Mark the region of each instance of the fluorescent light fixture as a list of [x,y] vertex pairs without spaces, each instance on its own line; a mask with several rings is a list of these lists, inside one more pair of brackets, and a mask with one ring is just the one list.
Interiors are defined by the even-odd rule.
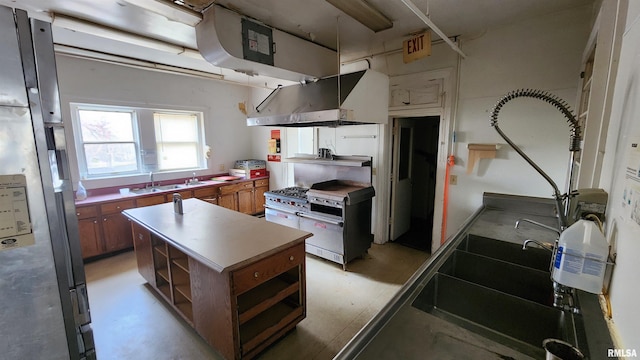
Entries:
[[170,20],[182,23],[187,25],[194,26],[202,20],[202,14],[191,10],[185,7],[167,1],[159,0],[123,0],[127,3],[147,10],[165,17]]
[[65,45],[55,44],[54,49],[56,53],[78,58],[86,59],[135,68],[168,73],[172,73],[210,79],[223,80],[224,76],[221,74],[172,66],[170,65],[160,64],[144,60],[133,59],[116,55],[103,53],[91,50],[77,48]]
[[184,55],[193,58],[203,58],[200,56],[196,56],[197,51],[159,40],[119,30],[101,25],[78,19],[62,15],[54,14],[52,24],[55,26],[78,32],[92,35],[112,40],[126,43],[151,49],[162,51],[179,55]]
[[326,0],[326,1],[375,32],[377,32],[391,28],[393,25],[392,21],[389,19],[377,9],[372,6],[363,0]]

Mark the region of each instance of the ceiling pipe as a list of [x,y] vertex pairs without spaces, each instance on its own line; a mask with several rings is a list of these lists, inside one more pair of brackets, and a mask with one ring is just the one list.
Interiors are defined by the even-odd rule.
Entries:
[[432,30],[438,35],[455,51],[460,54],[464,59],[466,56],[459,47],[446,36],[426,15],[410,0],[400,0],[416,15]]

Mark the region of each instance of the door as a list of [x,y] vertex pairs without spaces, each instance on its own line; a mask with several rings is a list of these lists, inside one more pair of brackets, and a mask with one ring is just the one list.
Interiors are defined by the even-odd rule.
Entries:
[[395,240],[410,229],[411,219],[412,183],[411,174],[412,164],[413,132],[413,125],[409,119],[394,119],[393,150],[391,185],[392,192],[391,203],[390,240]]

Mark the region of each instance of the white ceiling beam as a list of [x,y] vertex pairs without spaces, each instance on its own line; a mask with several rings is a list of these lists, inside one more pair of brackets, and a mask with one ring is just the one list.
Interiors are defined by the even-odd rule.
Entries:
[[440,36],[440,38],[444,40],[452,49],[458,53],[464,58],[466,58],[466,56],[458,46],[448,38],[446,34],[439,29],[415,4],[410,0],[401,0],[405,5],[433,31]]

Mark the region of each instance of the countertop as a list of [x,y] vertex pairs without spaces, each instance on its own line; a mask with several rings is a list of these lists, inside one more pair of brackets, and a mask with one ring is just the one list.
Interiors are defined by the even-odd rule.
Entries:
[[[449,241],[448,245],[442,246],[413,276],[398,293],[342,350],[334,359],[512,359],[533,359],[532,357],[416,308],[411,305],[420,291],[420,284],[424,284],[433,276],[434,272],[449,255],[448,250],[459,243],[458,239],[470,234],[522,244],[524,239],[533,239],[553,243],[558,235],[522,221],[518,230],[514,225],[516,220],[525,218],[540,222],[546,225],[557,227],[557,219],[554,215],[554,203],[544,199],[498,194],[485,194],[484,205],[474,214],[467,221]],[[601,310],[598,303],[598,296],[578,291],[582,314],[576,316],[581,316],[584,323],[588,347],[587,351],[593,359],[606,357],[607,348],[613,348],[611,338]]]
[[241,267],[246,264],[261,259],[303,241],[313,234],[266,221],[264,218],[258,218],[221,207],[196,199],[185,199],[183,203],[184,215],[174,213],[173,203],[168,203],[125,210],[124,215],[148,229],[153,233],[204,264],[219,272],[230,271]]
[[[75,200],[75,206],[85,206],[105,202],[125,200],[168,193],[172,192],[189,190],[212,186],[224,186],[249,181],[265,179],[269,179],[269,176],[268,176],[249,179],[242,179],[230,181],[221,181],[209,180],[201,181],[197,184],[193,185],[189,185],[182,188],[170,189],[154,192],[138,194],[131,192],[127,195],[121,195],[118,190],[114,188],[113,192],[104,193],[100,193],[96,195],[91,194],[93,192],[97,192],[94,189],[88,190],[90,194],[87,198],[83,200]],[[169,180],[165,182],[162,182],[162,186],[171,185]],[[182,182],[177,184],[182,185]]]

